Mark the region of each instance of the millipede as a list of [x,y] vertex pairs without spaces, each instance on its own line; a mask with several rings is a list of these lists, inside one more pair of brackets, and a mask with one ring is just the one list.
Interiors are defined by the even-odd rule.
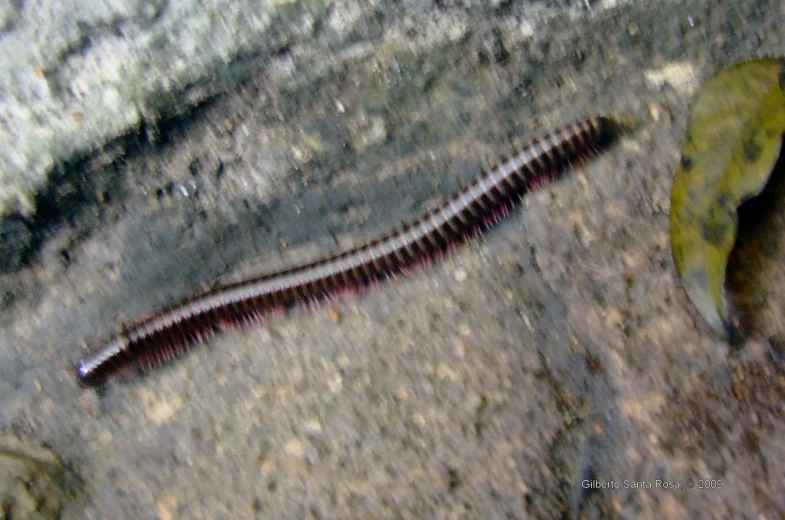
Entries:
[[117,334],[100,344],[75,366],[76,378],[82,387],[102,387],[119,371],[130,369],[143,374],[177,356],[194,344],[205,340],[229,326],[258,321],[288,308],[364,287],[380,279],[391,278],[417,264],[444,253],[453,245],[479,233],[504,216],[526,192],[557,177],[566,167],[607,146],[613,138],[617,124],[611,117],[598,116],[575,123],[534,141],[498,164],[487,169],[435,209],[383,236],[351,250],[297,267],[216,288],[188,298],[151,316],[123,326]]

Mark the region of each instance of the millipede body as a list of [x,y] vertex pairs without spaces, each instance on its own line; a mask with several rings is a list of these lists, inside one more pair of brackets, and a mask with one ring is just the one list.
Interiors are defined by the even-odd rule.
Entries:
[[394,276],[397,272],[442,253],[452,245],[491,225],[528,191],[554,177],[565,167],[609,143],[616,125],[611,118],[595,117],[571,125],[533,142],[497,165],[487,169],[440,206],[412,222],[363,246],[305,265],[214,289],[189,298],[152,316],[122,327],[119,333],[101,344],[76,366],[76,376],[81,386],[88,387],[102,386],[116,371],[128,368],[143,373],[183,352],[191,344],[204,340],[227,326],[258,320],[287,308],[365,286],[378,279]]

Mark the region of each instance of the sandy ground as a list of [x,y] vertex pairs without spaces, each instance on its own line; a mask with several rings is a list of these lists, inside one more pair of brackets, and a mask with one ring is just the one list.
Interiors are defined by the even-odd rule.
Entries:
[[[691,99],[714,70],[749,57],[782,54],[783,8],[779,2],[686,2],[624,5],[576,19],[554,18],[544,36],[527,36],[519,25],[483,20],[457,42],[424,55],[380,56],[351,63],[317,83],[272,90],[262,74],[237,90],[133,140],[121,159],[105,164],[98,155],[74,166],[49,209],[57,216],[37,257],[26,268],[3,277],[0,323],[0,425],[5,433],[52,448],[75,474],[62,518],[776,518],[785,515],[785,384],[778,356],[782,335],[767,329],[736,353],[710,333],[684,297],[671,261],[668,234],[669,190]],[[228,332],[143,378],[113,384],[88,407],[68,368],[92,345],[128,321],[211,285],[303,262],[358,244],[419,214],[517,144],[595,112],[634,118],[639,127],[559,182],[533,193],[500,225],[440,263],[316,311],[300,310],[257,327]],[[85,191],[99,194],[90,205],[69,194]]]

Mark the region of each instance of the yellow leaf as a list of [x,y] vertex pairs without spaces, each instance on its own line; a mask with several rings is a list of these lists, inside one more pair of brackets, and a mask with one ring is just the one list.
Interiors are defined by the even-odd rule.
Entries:
[[705,84],[691,110],[679,167],[675,173],[671,196],[670,233],[674,260],[685,289],[696,308],[713,329],[731,342],[740,342],[740,334],[730,320],[724,289],[725,273],[729,256],[736,239],[738,223],[737,209],[742,202],[759,194],[766,184],[779,153],[785,126],[785,63],[781,60],[759,59],[724,68]]

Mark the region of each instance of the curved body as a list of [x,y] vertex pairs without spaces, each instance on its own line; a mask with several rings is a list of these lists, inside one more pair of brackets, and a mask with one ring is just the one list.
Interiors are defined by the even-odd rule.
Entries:
[[218,288],[187,299],[150,317],[124,327],[117,335],[102,344],[78,364],[75,375],[82,386],[91,387],[103,385],[117,369],[130,366],[139,372],[144,372],[176,356],[193,343],[204,340],[227,326],[256,320],[291,306],[362,287],[378,279],[387,277],[443,252],[450,246],[487,227],[529,190],[552,178],[566,166],[605,145],[612,136],[615,125],[611,118],[597,117],[576,123],[533,142],[501,163],[488,169],[436,209],[391,233],[355,249],[309,264]]

